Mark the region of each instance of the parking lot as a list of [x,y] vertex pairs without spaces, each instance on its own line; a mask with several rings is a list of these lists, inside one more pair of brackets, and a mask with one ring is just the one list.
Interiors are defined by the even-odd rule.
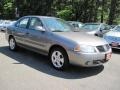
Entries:
[[113,52],[112,59],[107,63],[103,66],[91,68],[84,68],[76,66],[70,66],[70,68],[68,70],[64,71],[58,71],[53,68],[50,63],[47,57],[43,56],[39,54],[34,53],[24,49],[20,49],[19,51],[15,52],[13,52],[9,50],[7,41],[5,39],[5,35],[4,33],[0,33],[0,90],[49,90],[84,90],[120,90],[120,50],[114,50]]

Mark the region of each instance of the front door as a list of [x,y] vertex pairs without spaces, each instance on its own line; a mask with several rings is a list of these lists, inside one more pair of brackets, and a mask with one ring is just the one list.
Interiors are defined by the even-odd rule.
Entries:
[[43,31],[37,30],[37,28],[35,27],[39,26],[43,27],[42,23],[39,18],[33,17],[32,17],[30,21],[28,29],[28,33],[29,33],[27,37],[27,41],[29,46],[34,48],[35,49],[42,51],[44,52],[42,53],[46,52],[47,48],[48,43],[49,45],[49,40],[48,36],[49,36],[47,31]]

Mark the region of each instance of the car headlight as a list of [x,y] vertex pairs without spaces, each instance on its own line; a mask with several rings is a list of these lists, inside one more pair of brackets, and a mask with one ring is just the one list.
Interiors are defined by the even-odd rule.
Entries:
[[77,45],[74,49],[75,52],[80,52],[80,50],[81,50],[79,45]]
[[77,45],[74,49],[74,51],[78,52],[91,53],[95,53],[96,52],[95,47],[88,45]]

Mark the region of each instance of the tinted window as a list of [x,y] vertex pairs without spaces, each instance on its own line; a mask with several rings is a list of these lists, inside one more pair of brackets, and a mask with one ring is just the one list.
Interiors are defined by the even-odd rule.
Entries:
[[29,18],[25,18],[21,20],[20,20],[18,24],[17,23],[17,27],[24,28],[26,28],[27,24],[28,24]]
[[42,26],[42,25],[41,21],[37,18],[32,18],[30,22],[29,29],[36,29],[37,26]]

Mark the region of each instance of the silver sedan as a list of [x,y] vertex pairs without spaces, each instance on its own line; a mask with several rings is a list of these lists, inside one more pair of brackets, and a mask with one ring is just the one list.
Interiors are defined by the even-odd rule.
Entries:
[[112,48],[120,49],[120,26],[117,26],[114,28],[109,32],[104,35],[104,39],[112,46]]
[[100,36],[98,37],[103,37],[104,34],[110,31],[111,27],[109,25],[102,23],[85,23],[81,28],[82,30],[91,35]]
[[49,58],[54,68],[61,70],[61,69],[65,69],[69,64],[73,64],[82,66],[87,67],[99,66],[106,62],[110,59],[111,55],[111,48],[107,42],[101,38],[86,34],[82,32],[78,32],[70,25],[66,23],[67,22],[58,18],[53,17],[37,16],[26,16],[21,18],[13,25],[8,27],[8,29],[6,33],[6,37],[9,43],[9,46],[10,50],[14,51],[18,49],[18,47],[22,47],[39,53],[45,55],[49,56]]

